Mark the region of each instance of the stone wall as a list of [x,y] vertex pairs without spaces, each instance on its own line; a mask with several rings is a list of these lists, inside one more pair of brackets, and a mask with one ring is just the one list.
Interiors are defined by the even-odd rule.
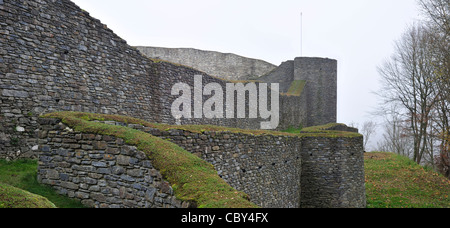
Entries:
[[145,129],[139,126],[132,126],[136,129],[140,129],[159,137],[165,139],[169,140],[213,165],[218,172],[219,176],[234,188],[248,194],[252,202],[264,208],[300,208],[300,194],[301,158],[300,151],[302,141],[297,137],[266,135],[252,135],[240,133],[222,132],[203,132],[202,134],[181,130],[174,129],[169,131],[162,131],[155,129]]
[[[155,68],[159,75],[166,77],[160,81],[160,85],[159,93],[161,94],[159,102],[161,106],[159,115],[162,123],[170,124],[195,125],[211,125],[222,126],[245,129],[261,129],[261,122],[269,121],[269,119],[260,118],[259,110],[257,118],[249,118],[249,107],[250,95],[248,91],[244,94],[234,92],[234,110],[235,118],[227,118],[226,106],[227,102],[227,84],[231,82],[218,78],[209,76],[197,70],[187,67],[182,66],[174,67],[173,63],[159,62],[154,64]],[[202,75],[203,90],[206,85],[212,83],[219,84],[223,91],[222,107],[215,107],[223,110],[223,118],[195,118],[194,111],[195,106],[194,95],[194,77],[197,75]],[[291,126],[299,126],[303,120],[301,109],[304,107],[300,105],[302,97],[292,97],[280,95],[279,106],[280,123],[277,129],[285,129]],[[175,119],[171,113],[172,104],[180,96],[171,96],[172,87],[177,83],[184,83],[190,86],[192,98],[191,100],[192,114],[192,118],[183,118],[179,120]],[[237,102],[237,96],[245,98],[245,114],[246,118],[237,118],[238,109]],[[272,93],[269,83],[268,94],[268,110],[271,110],[271,101]],[[208,95],[201,96],[203,102],[205,102],[213,96]],[[259,86],[260,82],[254,82],[257,88],[257,92],[259,95]],[[203,108],[203,104],[199,108]],[[244,85],[248,84],[243,82]],[[259,108],[259,102],[257,108]]]
[[149,57],[163,60],[192,67],[206,73],[207,74],[229,80],[246,80],[259,77],[276,68],[276,66],[265,61],[244,57],[229,53],[221,53],[213,51],[206,51],[189,48],[173,48],[151,47],[141,47],[135,47],[144,54]]
[[258,78],[258,80],[270,83],[280,83],[280,91],[284,93],[287,93],[289,88],[291,84],[294,80],[294,61],[288,61],[284,62],[278,67],[262,76],[262,77]]
[[129,45],[98,20],[93,18],[69,0],[27,0],[23,1],[5,0],[0,3],[0,120],[0,158],[34,157],[32,148],[36,146],[37,115],[48,112],[67,110],[128,115],[158,122],[160,105],[155,101],[159,99],[159,77],[155,72],[151,61]]
[[[134,124],[128,124],[106,121],[106,124],[126,126],[149,133],[160,138],[171,141],[213,165],[217,171],[219,176],[234,188],[248,194],[252,202],[264,208],[292,208],[307,207],[328,208],[365,207],[364,167],[362,145],[362,137],[328,137],[273,135],[259,135],[229,132],[217,132],[207,131],[200,133],[174,128],[166,131]],[[137,164],[152,165],[137,152],[129,153],[131,147],[124,145],[122,141],[108,136],[85,134],[72,131],[57,120],[43,119],[43,128],[40,134],[40,175],[43,182],[60,187],[61,183],[78,189],[63,188],[62,192],[77,195],[75,190],[84,192],[83,196],[87,197],[86,186],[69,184],[61,180],[60,170],[71,170],[64,173],[93,171],[97,181],[107,182],[114,186],[126,180],[137,179],[136,173],[143,174],[144,181],[147,175],[154,175],[154,170],[140,172],[136,170],[146,170]],[[118,174],[115,170],[123,170],[123,164],[130,165],[131,172],[126,170]],[[162,202],[175,202],[173,198],[167,200]],[[73,181],[78,181],[83,178],[74,177]],[[167,186],[163,180],[159,185]],[[178,203],[165,206],[181,205]],[[63,175],[66,181],[67,175]],[[145,185],[139,182],[139,186]]]
[[151,133],[155,135],[170,140],[214,165],[218,171],[219,175],[233,187],[248,194],[254,203],[265,208],[357,208],[366,206],[364,164],[362,137],[351,138],[341,137],[307,137],[277,136],[254,136],[245,134],[205,132],[201,134],[187,132],[182,130],[173,130],[168,133],[157,131]]
[[[305,127],[321,125],[337,122],[337,61],[325,58],[311,58],[301,57],[291,61],[287,61],[283,63],[277,68],[257,80],[273,83],[280,83],[281,92],[287,93],[290,87],[294,81],[305,81],[306,84],[299,98],[295,104],[299,108],[302,117],[296,122],[290,123],[300,123]],[[294,112],[290,112],[288,118],[295,116]]]
[[307,84],[302,94],[305,98],[307,102],[306,111],[307,109],[306,126],[320,125],[337,122],[337,61],[335,60],[323,58],[296,58],[294,61],[294,80],[304,80]]
[[359,207],[366,207],[365,182],[364,164],[363,141],[363,137],[345,138],[321,137],[305,137],[302,141],[302,174],[301,181],[302,185],[301,200],[301,206],[304,208],[319,208],[328,207],[337,208],[348,207],[352,208]]
[[[154,122],[175,124],[176,120],[170,114],[171,102],[177,98],[170,94],[172,86],[180,82],[185,82],[192,86],[194,75],[203,74],[205,83],[214,82],[224,86],[227,81],[207,75],[191,68],[163,62],[154,62],[129,45],[106,26],[70,1],[66,0],[27,0],[23,1],[5,0],[0,3],[0,159],[35,158],[37,142],[36,132],[39,127],[37,119],[40,114],[56,111],[77,111],[126,115]],[[260,129],[261,119],[212,119],[201,118],[186,120],[182,124],[209,124],[252,129]],[[281,96],[282,112],[280,129],[298,125],[304,118],[291,108],[300,102],[292,102],[293,98]]]
[[42,126],[39,136],[40,149],[39,158],[38,178],[39,182],[54,187],[60,194],[80,200],[87,207],[102,208],[189,208],[189,203],[177,200],[169,183],[163,179],[159,171],[154,168],[145,154],[133,146],[126,145],[122,139],[109,136],[76,132],[54,119],[40,119]]

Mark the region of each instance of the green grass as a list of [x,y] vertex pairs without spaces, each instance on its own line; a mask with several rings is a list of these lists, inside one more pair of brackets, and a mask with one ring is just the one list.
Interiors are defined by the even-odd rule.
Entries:
[[[310,132],[306,134],[300,134],[299,129],[289,133],[275,131],[247,130],[206,125],[200,126],[195,125],[189,126],[175,126],[151,123],[133,118],[115,115],[105,115],[75,112],[58,112],[45,115],[40,118],[59,118],[62,122],[80,132],[108,135],[124,139],[126,143],[137,146],[139,150],[145,152],[152,161],[154,165],[172,185],[178,199],[195,202],[200,207],[206,207],[219,208],[223,207],[236,208],[253,208],[257,206],[250,202],[247,195],[234,189],[218,176],[213,166],[172,143],[158,138],[144,132],[125,127],[109,125],[91,121],[96,120],[103,121],[107,120],[131,124],[137,124],[165,131],[172,129],[180,129],[196,133],[200,133],[209,131],[241,133],[253,135],[285,135],[298,137],[309,136]],[[25,161],[12,162],[0,161],[0,182],[46,197],[58,207],[63,208],[76,208],[83,207],[78,201],[69,199],[56,193],[52,188],[41,185],[37,182],[37,161]],[[342,132],[330,132],[318,131],[311,134],[315,136],[335,137],[336,135],[346,137],[360,136]]]
[[[83,208],[84,206],[79,202],[75,200],[70,199],[67,197],[57,194],[57,192],[50,187],[43,185],[39,184],[37,180],[37,161],[33,160],[21,160],[9,162],[4,160],[0,160],[0,183],[4,185],[14,186],[15,187],[46,198],[59,208]],[[25,206],[15,203],[15,207],[23,207]],[[10,202],[11,200],[2,199]],[[14,207],[14,205],[9,205],[10,207]],[[3,206],[6,207],[7,203]]]
[[[419,166],[409,159],[390,153],[365,153],[366,188],[368,204],[368,208],[450,208],[450,202],[449,195],[450,191],[450,181],[437,173]],[[0,159],[0,183],[4,183],[24,189],[47,198],[60,208],[78,208],[83,206],[78,202],[59,195],[55,191],[48,187],[38,184],[36,180],[37,162],[33,160],[21,160],[13,162],[7,162]],[[21,195],[15,197],[17,189],[8,192],[8,200],[5,200],[5,195],[4,184],[0,184],[0,208],[5,207],[28,207],[27,204],[22,204],[25,200],[10,201],[11,198],[29,198],[33,199],[37,196]],[[211,207],[217,206],[221,206],[220,202],[216,201]],[[10,205],[4,203],[5,201],[14,203]],[[209,184],[214,185],[215,181]],[[31,207],[38,207],[35,204]],[[48,207],[48,205],[39,207]]]
[[288,129],[284,130],[282,130],[282,132],[295,134],[299,134],[303,132],[302,131],[303,127],[302,126],[296,127],[290,126]]
[[344,125],[345,127],[345,124],[333,123],[328,124],[303,128],[302,124],[298,127],[294,127],[292,126],[285,130],[281,131],[282,132],[286,134],[298,136],[296,137],[325,137],[329,138],[344,137],[362,137],[362,135],[358,133],[342,131],[330,130],[340,125]]
[[12,187],[12,186],[0,183],[0,208],[56,208],[56,206],[46,198],[23,190],[18,188]]
[[365,153],[365,160],[366,182],[367,202],[369,208],[450,208],[450,181],[441,175],[433,171],[418,165],[408,158],[391,153]]
[[[359,137],[360,134],[329,131],[335,124],[300,129],[292,128],[287,130],[291,133],[268,131],[255,131],[212,126],[173,126],[150,123],[129,117],[72,112],[61,112],[45,115],[44,118],[58,118],[77,131],[96,134],[110,135],[124,139],[128,145],[136,145],[138,149],[146,153],[154,165],[172,185],[176,195],[180,200],[196,202],[199,207],[212,208],[236,208],[257,207],[248,200],[247,195],[232,188],[220,178],[212,165],[191,154],[174,144],[137,130],[129,128],[98,123],[92,120],[109,120],[132,124],[137,124],[162,130],[181,129],[193,132],[217,131],[234,132],[256,135],[272,134],[277,135],[328,137]],[[419,166],[409,159],[390,153],[365,153],[365,163],[367,202],[369,208],[449,208],[450,181],[437,173]],[[12,162],[0,161],[0,182],[43,196],[61,208],[71,208],[82,207],[80,203],[59,195],[51,188],[37,184],[37,161],[30,160]],[[8,198],[7,202],[11,202]]]
[[286,95],[291,96],[300,96],[302,93],[306,84],[306,81],[304,80],[296,80],[294,81],[293,81]]

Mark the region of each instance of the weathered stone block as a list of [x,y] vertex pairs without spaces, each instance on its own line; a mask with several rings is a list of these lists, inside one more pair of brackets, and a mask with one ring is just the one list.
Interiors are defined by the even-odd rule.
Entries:
[[9,90],[4,89],[2,93],[2,96],[9,97],[23,98],[27,98],[29,97],[29,93],[27,91],[23,91]]

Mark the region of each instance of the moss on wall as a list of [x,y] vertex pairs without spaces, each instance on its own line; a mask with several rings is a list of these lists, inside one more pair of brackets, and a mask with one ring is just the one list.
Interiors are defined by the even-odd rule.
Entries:
[[304,80],[295,80],[297,81],[293,81],[290,88],[289,89],[287,93],[288,96],[299,96],[301,95],[306,84],[306,81]]
[[[132,129],[126,127],[109,125],[92,121],[92,120],[111,121],[117,121],[132,124],[151,124],[144,121],[128,117],[74,112],[58,112],[41,116],[44,118],[54,118],[61,119],[63,123],[80,132],[87,133],[107,135],[122,138],[127,144],[134,145],[148,156],[152,163],[171,184],[178,199],[185,201],[196,202],[199,208],[254,208],[257,206],[250,202],[247,195],[234,189],[218,176],[213,166],[176,145],[168,141],[160,139],[144,132]],[[158,123],[156,126],[161,127]]]

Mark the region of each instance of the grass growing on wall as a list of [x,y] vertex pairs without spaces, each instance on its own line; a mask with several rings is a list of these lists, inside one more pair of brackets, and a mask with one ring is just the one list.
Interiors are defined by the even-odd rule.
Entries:
[[291,126],[285,130],[284,130],[281,132],[296,134],[300,134],[302,131],[303,127],[301,126],[295,127]]
[[306,81],[304,80],[296,80],[294,81],[293,81],[286,95],[291,96],[300,96],[302,93],[306,84]]
[[[409,159],[390,153],[365,153],[365,167],[368,208],[421,208],[425,207],[438,208],[450,208],[450,203],[449,195],[450,193],[450,181],[433,171],[422,168]],[[8,162],[0,160],[0,184],[5,182],[18,188],[25,188],[30,189],[30,182],[34,182],[31,192],[38,195],[42,195],[47,198],[60,208],[68,208],[83,207],[80,203],[73,204],[75,201],[59,195],[49,187],[40,185],[36,182],[37,161],[31,160],[24,160],[12,162]],[[0,190],[0,198],[10,194],[5,191]],[[23,197],[27,198],[26,194],[14,197],[23,201]],[[14,207],[14,205],[3,204],[1,207]],[[42,190],[36,191],[41,188],[48,189],[49,194]],[[57,200],[55,197],[62,198]]]
[[[315,137],[360,137],[362,136],[358,133],[327,130],[327,129],[340,124],[333,123],[325,125],[306,128],[302,128],[301,132],[297,131],[292,132],[286,131],[251,130],[210,125],[171,125],[155,123],[151,123],[140,119],[116,115],[97,114],[93,113],[71,112],[58,112],[53,115],[61,116],[62,115],[71,115],[83,119],[87,121],[94,120],[104,121],[107,120],[125,123],[128,124],[136,124],[152,128],[158,129],[162,131],[168,131],[172,129],[183,130],[194,133],[215,132],[222,132],[239,133],[251,135],[270,135],[281,136],[304,137],[314,136]],[[52,114],[48,114],[42,117],[51,117],[53,114]]]
[[[212,165],[186,151],[180,147],[168,141],[156,137],[144,132],[125,127],[92,122],[92,120],[99,120],[114,121],[132,124],[152,125],[144,121],[136,119],[121,116],[105,115],[71,112],[60,112],[48,114],[41,117],[46,118],[57,118],[62,120],[62,122],[77,131],[81,132],[113,136],[124,139],[127,144],[134,145],[148,156],[155,168],[159,170],[166,180],[171,184],[177,198],[184,201],[195,202],[201,208],[256,208],[256,205],[250,202],[247,194],[235,190],[216,174],[217,172]],[[153,125],[160,127],[163,125]]]
[[113,136],[124,139],[127,144],[134,145],[140,150],[146,153],[154,165],[172,186],[176,195],[180,200],[196,202],[199,207],[207,207],[218,208],[222,207],[237,208],[257,207],[249,201],[247,195],[232,188],[222,179],[218,176],[216,171],[212,165],[195,156],[176,145],[170,142],[151,135],[141,131],[125,127],[105,124],[92,121],[114,121],[129,124],[136,124],[165,131],[173,129],[183,130],[195,133],[212,132],[227,132],[254,135],[274,135],[298,137],[359,137],[362,135],[356,133],[321,130],[326,128],[321,127],[307,131],[289,133],[276,131],[254,130],[247,130],[241,129],[207,125],[194,125],[174,126],[147,122],[139,119],[124,116],[99,114],[76,112],[57,112],[41,116],[41,118],[57,118],[62,120],[62,122],[77,131],[87,133],[107,135]]

